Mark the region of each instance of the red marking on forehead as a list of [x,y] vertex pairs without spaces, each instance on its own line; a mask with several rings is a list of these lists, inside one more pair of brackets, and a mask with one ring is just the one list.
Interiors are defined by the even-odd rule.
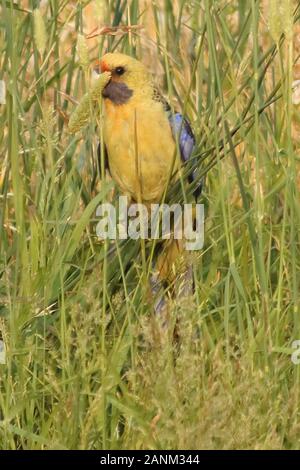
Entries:
[[109,67],[105,61],[101,60],[100,63],[101,72],[108,71],[106,72],[110,72],[111,71]]
[[96,60],[93,65],[94,70],[99,74],[105,71],[111,71],[108,65],[102,60]]

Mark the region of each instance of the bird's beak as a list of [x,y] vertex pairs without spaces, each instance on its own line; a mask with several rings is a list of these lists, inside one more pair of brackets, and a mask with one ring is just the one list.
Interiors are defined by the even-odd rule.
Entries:
[[107,63],[102,60],[100,60],[100,67],[101,73],[105,72],[109,72],[111,71],[108,65],[107,64]]
[[96,80],[97,79],[99,78],[99,75],[105,71],[110,71],[109,66],[108,68],[107,64],[100,60],[96,60],[93,66],[93,69],[92,78]]
[[99,75],[101,73],[106,72],[104,71],[110,72],[110,68],[109,67],[105,62],[101,60],[96,60],[94,64],[93,71]]

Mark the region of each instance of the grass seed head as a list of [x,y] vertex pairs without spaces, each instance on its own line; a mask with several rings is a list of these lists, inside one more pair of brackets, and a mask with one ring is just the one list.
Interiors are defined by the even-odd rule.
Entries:
[[79,59],[80,66],[85,70],[87,70],[89,66],[90,62],[89,57],[89,53],[87,43],[85,38],[82,34],[78,34],[77,45],[77,51]]
[[102,92],[103,89],[110,79],[110,73],[104,71],[100,76],[93,84],[89,92],[84,95],[73,113],[70,118],[69,125],[69,133],[75,133],[81,129],[87,122],[90,115],[91,105],[101,98]]
[[47,35],[45,23],[42,15],[40,9],[36,9],[33,11],[34,27],[34,37],[37,49],[42,56],[46,48],[47,40]]

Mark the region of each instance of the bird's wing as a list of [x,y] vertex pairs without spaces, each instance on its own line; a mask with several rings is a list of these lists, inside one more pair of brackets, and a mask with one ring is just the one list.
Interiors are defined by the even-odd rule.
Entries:
[[[181,159],[184,165],[189,160],[192,154],[196,144],[195,137],[189,122],[186,118],[179,113],[174,113],[169,112],[169,120],[172,132],[174,139],[178,139],[178,143],[181,156]],[[202,179],[197,185],[193,193],[196,199],[201,194],[202,188]],[[191,184],[197,179],[197,168],[191,174],[190,172],[188,179]]]
[[[182,163],[185,164],[190,158],[195,147],[196,141],[192,129],[188,120],[183,116],[179,113],[173,113],[169,104],[165,98],[162,95],[158,89],[154,85],[153,90],[153,100],[161,102],[165,111],[167,112],[172,133],[175,140],[178,139],[179,148],[181,156]],[[194,191],[194,195],[196,199],[201,194],[203,183],[202,179],[196,187]],[[188,179],[190,183],[194,182],[197,178],[197,169],[196,169],[190,174]]]
[[171,108],[167,100],[165,99],[156,86],[153,86],[153,90],[152,99],[159,102],[163,105],[164,110],[168,113],[171,112]]

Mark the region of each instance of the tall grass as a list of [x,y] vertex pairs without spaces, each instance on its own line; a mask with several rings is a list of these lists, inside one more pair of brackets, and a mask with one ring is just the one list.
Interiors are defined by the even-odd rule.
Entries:
[[[77,1],[51,0],[47,2],[0,0],[0,76],[7,88],[6,104],[0,105],[0,332],[6,348],[6,364],[0,364],[0,449],[36,449],[293,448],[299,448],[299,368],[291,362],[292,341],[300,338],[299,303],[299,231],[300,213],[299,190],[299,110],[292,101],[292,82],[296,77],[298,56],[293,34],[299,34],[300,2],[288,2],[283,16],[274,1],[183,1]],[[131,240],[114,244],[100,242],[95,235],[95,212],[99,203],[110,198],[114,182],[101,180],[96,151],[101,127],[98,116],[92,113],[88,125],[77,135],[69,135],[67,121],[77,102],[90,85],[90,70],[78,55],[77,38],[92,32],[96,26],[99,30],[86,39],[90,61],[114,49],[136,56],[145,62],[173,107],[185,111],[197,134],[197,150],[188,171],[199,168],[199,177],[206,176],[202,201],[206,206],[205,245],[202,251],[193,255],[195,294],[186,302],[170,301],[172,314],[167,329],[162,329],[154,315],[145,278],[151,267],[152,244],[144,246]],[[192,189],[181,183],[168,189],[167,197],[172,201],[188,196]]]

